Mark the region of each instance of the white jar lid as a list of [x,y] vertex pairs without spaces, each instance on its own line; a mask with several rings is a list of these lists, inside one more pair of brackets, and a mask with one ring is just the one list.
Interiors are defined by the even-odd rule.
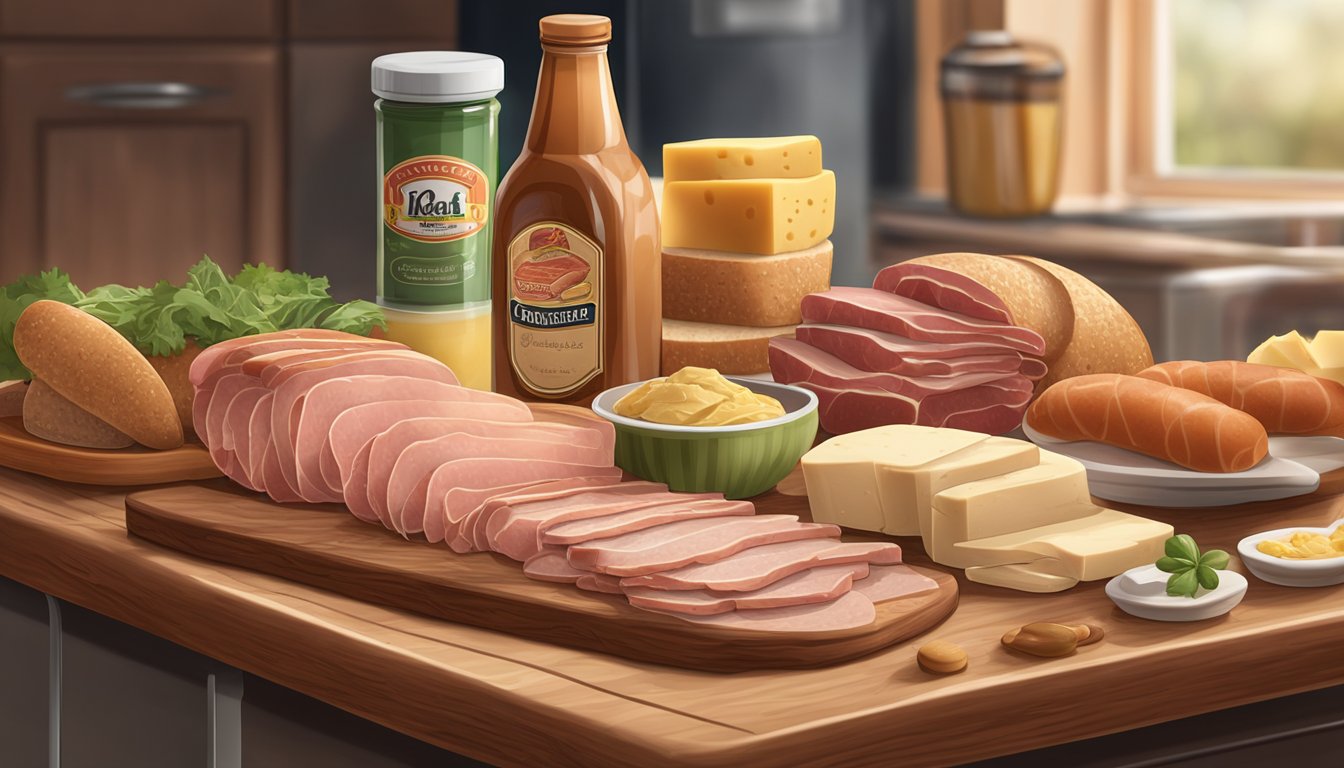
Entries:
[[504,67],[501,59],[493,55],[456,51],[418,51],[382,55],[372,61],[372,90],[377,96],[396,101],[423,103],[455,103],[483,100],[494,96],[504,88]]

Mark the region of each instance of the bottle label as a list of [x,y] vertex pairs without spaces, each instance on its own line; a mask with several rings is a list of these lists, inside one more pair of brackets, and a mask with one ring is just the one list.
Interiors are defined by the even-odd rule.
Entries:
[[509,358],[513,369],[523,384],[536,395],[560,397],[576,390],[603,372],[604,325],[601,314],[602,250],[594,241],[566,225],[555,222],[544,222],[524,228],[509,242],[508,329]]
[[[418,242],[439,243],[468,238],[485,230],[490,205],[488,178],[481,169],[459,158],[443,155],[426,155],[411,158],[398,164],[385,173],[383,192],[384,222],[395,232]],[[406,282],[424,282],[424,278],[411,276]],[[462,280],[446,275],[450,282]]]

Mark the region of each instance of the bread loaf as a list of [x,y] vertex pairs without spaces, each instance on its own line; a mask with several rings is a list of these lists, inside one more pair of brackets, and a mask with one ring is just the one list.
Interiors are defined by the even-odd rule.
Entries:
[[769,372],[768,345],[772,337],[793,335],[795,325],[761,328],[690,322],[666,319],[663,323],[662,356],[662,375],[670,375],[686,366],[712,368],[729,375],[745,375]]
[[0,418],[8,418],[22,415],[23,404],[28,386],[26,381],[12,381],[0,382]]
[[57,443],[97,449],[116,449],[132,446],[135,442],[132,438],[64,398],[40,379],[34,379],[29,386],[23,405],[23,422],[25,430],[31,435]]
[[21,362],[61,396],[147,447],[170,450],[183,444],[182,426],[168,388],[144,356],[110,326],[77,308],[53,301],[43,300],[31,304],[18,319],[13,334],[14,347]]
[[1026,423],[1040,434],[1064,440],[1089,440],[1115,445],[1203,472],[1235,472],[1247,470],[1261,461],[1268,452],[1267,430],[1253,417],[1200,393],[1140,377],[1115,374],[1094,374],[1068,378],[1049,387],[1027,410]]
[[833,248],[828,240],[808,249],[767,256],[689,249],[664,248],[662,258],[663,316],[674,320],[761,327],[795,325],[801,322],[800,302],[807,293],[826,291],[830,286]]

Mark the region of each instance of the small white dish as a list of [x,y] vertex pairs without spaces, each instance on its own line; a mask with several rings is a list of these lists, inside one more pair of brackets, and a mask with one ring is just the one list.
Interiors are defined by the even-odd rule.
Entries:
[[1256,547],[1259,542],[1272,539],[1287,540],[1296,532],[1320,533],[1328,537],[1344,523],[1343,518],[1330,526],[1322,528],[1301,526],[1272,530],[1254,534],[1243,539],[1238,543],[1237,551],[1249,570],[1260,579],[1278,585],[1296,587],[1321,587],[1344,583],[1344,557],[1303,560],[1276,557],[1260,552]]
[[1249,583],[1241,574],[1228,570],[1218,570],[1219,584],[1214,590],[1199,589],[1195,597],[1171,596],[1166,594],[1166,584],[1170,576],[1152,564],[1131,569],[1110,580],[1105,587],[1106,593],[1121,610],[1138,617],[1155,621],[1184,622],[1205,620],[1226,614],[1242,601]]
[[1090,441],[1062,441],[1039,433],[1024,423],[1022,432],[1033,442],[1044,448],[1076,459],[1086,467],[1091,492],[1098,497],[1115,501],[1152,506],[1179,507],[1210,507],[1279,499],[1308,494],[1320,486],[1320,471],[1326,471],[1338,462],[1344,462],[1344,441],[1337,438],[1296,437],[1271,438],[1269,456],[1250,470],[1232,473],[1214,473],[1189,470],[1172,463],[1114,446]]

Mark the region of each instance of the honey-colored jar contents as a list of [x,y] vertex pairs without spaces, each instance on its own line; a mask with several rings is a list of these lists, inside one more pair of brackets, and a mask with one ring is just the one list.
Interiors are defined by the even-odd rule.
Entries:
[[610,387],[654,377],[659,373],[661,326],[659,222],[648,174],[626,141],[609,72],[606,49],[611,25],[606,17],[569,14],[543,18],[540,23],[543,54],[536,97],[524,149],[498,189],[492,268],[495,390],[525,399],[588,404],[596,394]]

